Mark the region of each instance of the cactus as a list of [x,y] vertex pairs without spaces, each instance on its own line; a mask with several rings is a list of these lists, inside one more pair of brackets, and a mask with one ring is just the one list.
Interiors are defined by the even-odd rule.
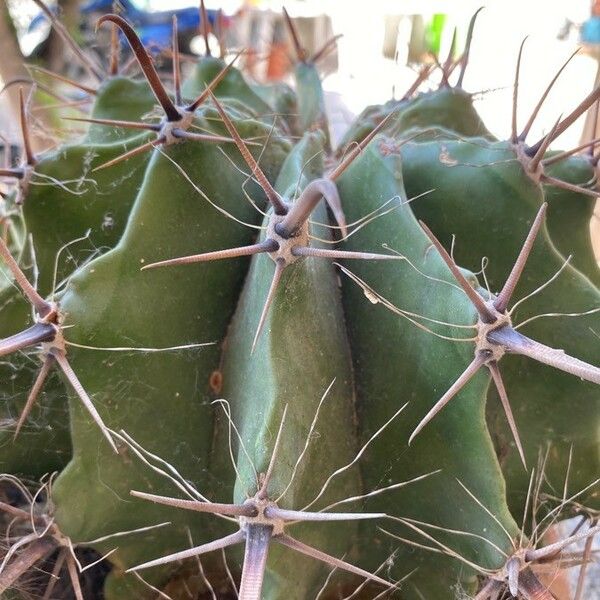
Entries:
[[[331,147],[317,62],[334,40],[309,59],[286,12],[297,56],[295,89],[250,85],[233,62],[211,56],[205,27],[206,51],[182,82],[178,44],[172,46],[173,88],[166,87],[130,24],[112,13],[99,19],[112,27],[110,65],[106,72],[86,57],[49,10],[48,17],[99,85],[86,91],[94,100],[82,135],[37,156],[29,143],[28,103],[21,91],[21,123],[24,153],[21,165],[0,171],[11,188],[3,200],[4,235],[0,239],[4,275],[0,323],[1,431],[0,522],[8,544],[0,562],[0,593],[27,598],[26,574],[36,567],[53,570],[37,592],[50,598],[59,579],[78,600],[99,594],[108,600],[190,596],[252,600],[395,597],[410,600],[553,598],[545,571],[589,562],[598,525],[598,389],[599,274],[586,229],[598,194],[589,144],[565,152],[548,150],[549,144],[600,97],[597,89],[534,145],[526,137],[552,82],[520,134],[517,130],[518,59],[511,135],[506,142],[492,139],[462,86],[475,19],[471,21],[463,57],[444,60],[440,89],[417,94],[432,68],[424,68],[404,99],[366,110],[337,149]],[[110,570],[98,591],[84,587],[78,555],[87,548],[103,556]],[[118,30],[127,40],[145,79],[138,82],[118,73]],[[591,526],[557,541],[544,539],[555,520],[581,513]]]

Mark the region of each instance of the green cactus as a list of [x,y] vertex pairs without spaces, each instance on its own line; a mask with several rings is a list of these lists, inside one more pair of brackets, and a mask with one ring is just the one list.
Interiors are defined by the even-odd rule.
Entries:
[[[207,51],[182,84],[177,43],[172,44],[173,88],[167,89],[130,24],[117,15],[104,15],[98,23],[112,26],[110,66],[106,73],[87,58],[44,5],[44,11],[96,82],[85,134],[37,157],[28,140],[28,104],[21,91],[22,164],[0,172],[12,188],[2,201],[0,339],[0,526],[8,545],[0,559],[0,595],[27,599],[18,581],[34,568],[55,571],[35,594],[49,598],[58,579],[80,600],[88,600],[76,553],[88,548],[106,557],[110,572],[96,592],[107,600],[204,597],[280,600],[393,597],[408,600],[553,598],[544,571],[591,560],[591,538],[599,532],[598,391],[599,274],[587,229],[597,195],[593,157],[548,149],[551,142],[600,97],[597,89],[534,145],[525,140],[552,81],[521,133],[517,133],[518,65],[510,140],[498,142],[488,133],[462,86],[475,19],[471,21],[463,57],[444,61],[440,89],[414,95],[432,69],[424,68],[404,99],[365,109],[337,149],[331,150],[323,92],[315,62],[334,45],[332,39],[309,60],[286,13],[297,55],[295,91],[282,85],[250,86],[232,62],[210,56],[206,13],[201,2]],[[146,80],[138,82],[119,74],[117,30],[128,40]],[[554,542],[544,536],[557,519],[582,513],[592,526]],[[460,74],[454,88],[448,81],[457,66]],[[586,540],[586,551],[574,552],[573,544]]]

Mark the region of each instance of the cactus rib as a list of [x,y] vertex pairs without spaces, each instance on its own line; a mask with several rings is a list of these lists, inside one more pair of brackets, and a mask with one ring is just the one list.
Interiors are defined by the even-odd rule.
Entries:
[[6,353],[28,346],[42,344],[43,366],[35,382],[24,409],[25,415],[21,415],[17,425],[19,430],[32,405],[43,384],[53,358],[57,363],[69,382],[115,452],[117,452],[116,446],[102,419],[79,381],[66,356],[66,349],[62,326],[63,317],[57,304],[53,302],[47,302],[40,296],[27,279],[23,272],[12,256],[4,241],[0,239],[0,254],[9,268],[16,282],[27,298],[37,313],[37,323],[26,331],[1,341],[0,348],[6,347]]
[[490,368],[493,380],[497,388],[523,464],[526,468],[525,456],[510,407],[497,363],[505,352],[509,352],[524,355],[594,383],[600,384],[600,369],[521,335],[513,329],[507,309],[512,295],[522,273],[544,218],[547,206],[544,202],[539,210],[503,289],[495,299],[486,304],[460,272],[454,261],[430,230],[421,222],[422,227],[456,278],[463,290],[472,301],[480,316],[478,341],[476,345],[475,358],[450,388],[419,423],[409,438],[409,445],[427,423],[433,419],[440,411],[468,382],[483,364]]

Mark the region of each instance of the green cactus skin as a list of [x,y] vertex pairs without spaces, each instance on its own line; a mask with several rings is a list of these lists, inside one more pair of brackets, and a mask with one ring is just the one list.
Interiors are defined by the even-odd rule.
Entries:
[[[233,98],[240,102],[259,116],[272,114],[272,108],[252,89],[238,69],[231,67],[225,76],[215,88],[214,93],[218,99]],[[199,96],[213,79],[226,67],[226,62],[222,59],[210,56],[201,58],[196,64],[191,74],[187,77],[182,86],[183,97],[191,100]]]
[[[380,306],[374,307],[355,284],[345,279],[343,295],[354,360],[362,443],[406,401],[410,405],[374,444],[366,457],[363,470],[365,490],[387,482],[401,481],[439,469],[443,471],[416,484],[373,499],[366,507],[400,517],[408,517],[440,526],[481,534],[509,554],[511,542],[497,523],[471,500],[454,478],[459,478],[492,513],[513,537],[518,531],[505,503],[504,482],[485,423],[484,412],[488,378],[478,374],[441,421],[433,423],[408,448],[407,440],[415,425],[472,359],[472,345],[440,339]],[[405,201],[400,156],[386,148],[386,139],[376,139],[339,180],[339,188],[348,221],[354,221],[394,198],[395,210],[349,238],[344,247],[377,251],[383,243],[406,256],[425,276],[404,262],[347,265],[351,270],[397,307],[446,322],[467,325],[476,322],[472,307],[454,287],[426,277],[452,281],[445,266],[418,225]],[[456,561],[417,551],[390,538],[379,546],[363,538],[361,548],[369,568],[374,568],[397,548],[392,575],[398,578],[419,567],[403,587],[402,598],[455,598],[455,585],[473,590],[475,572]],[[493,569],[501,567],[505,558],[481,539],[427,531],[476,564]],[[472,330],[423,324],[450,337],[468,338]],[[384,528],[427,544],[423,538],[410,536],[410,530],[392,522]]]
[[390,113],[398,111],[403,102],[407,102],[407,100],[396,100],[392,99],[380,105],[376,104],[367,106],[354,120],[354,121],[346,131],[338,143],[337,154],[340,155],[348,148],[350,144],[362,142]]
[[[140,185],[149,156],[141,155],[106,170],[90,173],[93,168],[148,140],[148,135],[137,132],[127,138],[128,130],[92,125],[81,143],[63,146],[43,156],[35,166],[35,180],[45,185],[30,185],[22,213],[32,240],[39,277],[37,283],[38,291],[45,295],[52,294],[54,286],[69,276],[81,262],[89,258],[94,249],[101,250],[115,246],[124,230],[128,215]],[[65,388],[60,378],[53,374],[46,383],[38,405],[17,439],[13,440],[13,426],[0,430],[1,470],[35,479],[65,466],[71,455],[67,410],[64,402]],[[109,78],[99,89],[92,111],[94,117],[136,119],[153,107],[155,98],[146,82],[136,83],[120,77]],[[36,357],[16,355],[2,364],[1,417],[12,424],[21,412],[38,368]],[[11,335],[29,324],[29,307],[13,287],[2,291],[2,312],[0,320],[0,337]],[[71,246],[54,271],[57,254],[62,246],[84,236],[89,230],[89,241]],[[66,182],[64,186],[77,193],[68,193],[58,182]]]
[[[68,340],[103,347],[163,347],[195,342],[217,342],[223,338],[243,276],[243,263],[209,266],[204,269],[177,268],[140,273],[140,267],[159,258],[246,243],[251,240],[252,230],[226,218],[196,193],[169,159],[156,150],[151,160],[125,232],[117,247],[84,267],[71,280],[60,302],[70,328]],[[179,467],[183,475],[203,487],[212,431],[212,411],[207,402],[208,378],[218,364],[218,346],[193,351],[150,354],[70,349],[70,362],[110,427],[123,428],[145,447]],[[152,543],[122,540],[118,552],[110,556],[116,567],[110,578],[122,579],[122,568],[188,544],[181,525],[190,521],[145,502],[129,499],[130,489],[167,493],[169,485],[127,452],[125,458],[113,454],[100,432],[74,401],[70,407],[74,458],[55,483],[56,523],[76,542],[112,532],[169,520],[179,525],[177,531],[152,533]],[[211,200],[243,221],[252,222],[258,214],[243,195],[244,177],[217,148],[187,141],[163,151],[188,173],[221,173],[223,178],[202,180],[200,186]],[[287,145],[273,142],[266,151],[265,163],[276,171]],[[243,135],[268,127],[246,121],[239,126]],[[170,568],[152,572],[152,580],[164,582]],[[204,539],[209,531],[190,524],[196,540]],[[110,582],[108,589],[123,590],[128,586]],[[98,544],[99,552],[112,546],[108,544]],[[93,504],[83,500],[93,496]]]
[[273,114],[280,115],[287,124],[290,130],[293,135],[300,135],[302,132],[299,127],[297,115],[298,115],[298,101],[296,93],[291,87],[282,82],[274,82],[265,84],[251,84],[251,89],[258,95],[270,106]]
[[[590,229],[590,222],[593,216],[596,203],[595,197],[562,189],[552,185],[545,185],[543,189],[548,206],[547,228],[552,241],[560,253],[565,257],[572,255],[571,264],[590,279],[596,286],[600,285],[600,268],[597,263],[592,245]],[[595,183],[595,170],[587,157],[573,156],[567,159],[546,168],[546,172],[551,176],[571,184],[586,188]],[[552,158],[552,153],[548,153],[548,157]]]
[[[297,460],[301,453],[319,402],[326,389],[335,381],[324,402],[314,437],[289,489],[278,504],[280,508],[298,510],[315,498],[329,475],[352,460],[357,451],[351,362],[336,274],[330,261],[317,258],[303,258],[286,268],[260,337],[253,353],[251,347],[275,266],[270,256],[258,255],[253,258],[240,301],[226,340],[223,362],[223,397],[230,403],[233,419],[258,473],[266,472],[284,407],[288,407],[287,418],[269,489],[269,496],[274,499],[287,487]],[[272,543],[269,552],[262,599],[273,600],[283,597],[296,600],[314,597],[327,576],[327,566]],[[304,136],[285,162],[275,188],[289,201],[311,180],[322,176],[323,136],[311,132]],[[254,473],[242,450],[237,450],[237,469],[243,479],[236,481],[227,462],[227,420],[220,418],[219,432],[213,454],[217,462],[212,469],[215,479],[223,483],[219,501],[239,503],[257,492]],[[323,551],[351,561],[351,550],[358,528],[351,522],[299,524],[289,531],[295,537]],[[361,494],[359,470],[355,468],[335,479],[312,510],[318,510],[337,500]],[[326,211],[321,206],[311,217],[312,222],[327,223]],[[323,227],[313,227],[312,234],[328,240],[328,231]],[[302,576],[290,581],[289,572],[301,572]],[[318,248],[330,246],[313,242]],[[350,504],[341,510],[355,509]]]
[[389,129],[390,135],[395,136],[416,129],[445,129],[461,137],[474,137],[478,136],[492,139],[492,135],[487,129],[474,107],[472,95],[460,88],[442,87],[440,89],[419,95],[407,104],[391,122]]
[[[452,234],[457,236],[453,254],[458,263],[474,270],[480,269],[481,256],[489,257],[486,274],[492,292],[499,290],[516,257],[515,239],[524,240],[531,222],[543,198],[543,190],[526,175],[506,143],[491,144],[479,139],[468,141],[447,140],[403,145],[404,177],[409,197],[433,188],[436,190],[411,204],[413,211],[428,224],[446,248],[450,247]],[[508,356],[503,364],[503,376],[518,428],[522,433],[528,465],[536,465],[539,451],[550,444],[552,449],[546,467],[548,482],[562,490],[571,445],[573,449],[570,490],[577,491],[590,484],[597,477],[600,438],[597,429],[600,407],[598,387],[569,375],[520,357]],[[566,266],[559,277],[547,288],[520,306],[513,318],[516,324],[536,315],[550,313],[578,313],[597,309],[600,304],[600,292],[574,268]],[[597,361],[599,344],[594,332],[600,327],[598,312],[579,317],[541,318],[524,326],[521,333],[593,364]],[[488,406],[493,416],[490,421],[507,481],[509,504],[515,516],[522,513],[529,477],[522,467],[505,428],[505,420],[498,415],[496,392],[491,390]],[[522,298],[549,280],[565,262],[557,252],[543,228],[515,293],[515,299]],[[597,490],[581,501],[597,507]]]
[[320,76],[315,63],[299,61],[294,68],[294,75],[298,102],[299,124],[301,131],[313,131],[317,130],[322,131],[325,135],[325,148],[327,152],[331,152],[331,145],[329,127],[325,106],[325,99]]
[[[65,389],[59,377],[55,373],[50,377],[30,418],[21,431],[18,438],[14,440],[14,426],[24,406],[39,365],[35,356],[19,354],[4,358],[0,363],[0,424],[0,472],[16,474],[27,479],[36,480],[45,474],[59,470],[65,466],[71,456],[71,449],[67,408],[64,401]],[[10,287],[0,291],[0,303],[2,307],[0,323],[0,339],[14,334],[30,325],[30,307],[16,288]]]
[[[121,76],[115,76],[104,81],[98,89],[90,115],[91,118],[131,121],[137,121],[144,115],[152,111],[156,103],[155,98],[147,82],[143,80],[138,82]],[[126,138],[139,135],[139,131],[122,128],[110,128],[96,124],[91,124],[86,135],[86,141],[95,144],[105,144],[122,141]]]
[[422,131],[419,140],[428,139],[440,134],[440,129],[460,137],[484,137],[491,140],[493,137],[479,116],[473,105],[472,95],[460,88],[450,87],[442,87],[436,90],[420,94],[412,99],[391,100],[381,105],[370,106],[361,113],[339,143],[339,148],[343,150],[353,143],[358,143],[374,130],[376,126],[389,116],[389,120],[381,131],[395,137],[408,132]]
[[[32,233],[42,294],[53,295],[56,282],[67,281],[57,292],[67,341],[101,349],[67,347],[69,361],[110,428],[123,429],[146,449],[166,460],[209,499],[240,503],[257,488],[246,450],[259,473],[267,470],[285,406],[288,415],[267,492],[273,500],[287,487],[326,389],[312,440],[279,507],[299,510],[316,497],[330,473],[351,461],[360,446],[370,442],[359,464],[334,480],[311,510],[416,477],[418,482],[362,500],[359,509],[388,513],[390,519],[343,523],[297,523],[291,532],[304,542],[374,572],[387,560],[384,578],[396,579],[412,573],[395,596],[407,600],[448,600],[477,591],[478,566],[489,570],[498,598],[510,584],[509,558],[521,560],[528,546],[516,550],[513,542],[531,531],[529,520],[519,531],[532,468],[546,451],[545,482],[560,495],[568,472],[567,496],[589,486],[577,500],[590,509],[600,508],[599,486],[591,487],[600,467],[600,394],[593,385],[520,356],[505,356],[501,368],[530,469],[523,469],[500,402],[485,369],[408,444],[416,425],[472,360],[477,315],[413,215],[424,220],[448,249],[455,234],[454,256],[482,297],[503,285],[539,206],[548,200],[548,216],[514,294],[519,300],[549,280],[572,253],[574,258],[555,281],[515,310],[515,324],[544,313],[589,313],[582,316],[544,317],[526,323],[519,332],[590,362],[597,362],[600,326],[600,277],[587,232],[595,198],[535,182],[536,172],[525,172],[527,148],[514,132],[514,143],[494,141],[474,109],[472,96],[461,89],[474,21],[473,17],[458,85],[365,109],[339,148],[368,136],[389,115],[384,131],[336,181],[349,223],[381,208],[381,215],[339,244],[345,250],[400,252],[406,261],[343,261],[340,286],[334,265],[321,259],[303,258],[286,268],[255,349],[250,351],[275,266],[268,256],[143,271],[139,267],[165,259],[253,243],[257,231],[223,215],[219,208],[258,228],[265,202],[233,144],[211,145],[188,140],[154,150],[92,174],[91,169],[147,141],[151,134],[92,123],[83,139],[40,157],[34,172],[62,181],[92,176],[98,185],[74,184],[86,193],[72,196],[57,185],[30,187],[10,250],[29,268],[25,233]],[[130,490],[175,496],[181,491],[142,462],[124,442],[116,455],[76,398],[68,404],[64,381],[53,372],[19,438],[13,443],[13,423],[34,381],[38,359],[29,351],[0,360],[0,422],[0,470],[31,478],[62,468],[53,492],[57,526],[77,544],[115,532],[171,521],[171,526],[91,545],[102,554],[118,546],[102,595],[108,600],[150,599],[157,595],[125,569],[185,548],[211,540],[230,532],[220,520],[131,497]],[[250,149],[284,198],[293,199],[311,180],[322,177],[324,153],[330,151],[323,91],[314,59],[308,60],[292,28],[299,61],[295,68],[297,97],[286,87],[250,86],[233,67],[215,90],[243,137],[256,145]],[[262,595],[265,600],[301,600],[317,596],[327,574],[326,566],[272,543]],[[134,121],[154,116],[155,99],[147,83],[110,75],[100,85],[90,117]],[[178,600],[206,592],[191,560],[179,570],[174,563],[143,572],[144,578]],[[8,278],[0,284],[0,337],[9,336],[30,323],[30,308]],[[585,157],[572,157],[543,168],[548,175],[586,188],[595,185],[593,167]],[[226,63],[210,56],[200,60],[184,85],[184,97],[198,97]],[[312,246],[331,249],[327,211],[320,205],[311,216]],[[219,598],[226,598],[228,586],[220,555],[202,558]],[[228,401],[245,449],[233,437],[233,467],[229,452],[229,422],[212,402],[217,394]],[[211,106],[195,111],[199,128],[227,135],[227,130]],[[355,577],[339,573],[320,598],[338,598],[357,587]],[[436,547],[418,528],[452,549],[461,560],[415,548],[393,536]],[[155,353],[135,350],[215,341],[207,347]],[[72,246],[53,272],[58,249],[89,231],[89,242]],[[286,128],[306,134],[281,166],[289,150]],[[413,315],[410,320],[388,309],[377,295]],[[369,584],[357,598],[374,598],[382,589]],[[274,115],[299,112],[300,117],[273,125]],[[241,555],[232,550],[229,563],[238,575]],[[91,245],[103,253],[84,265]],[[182,175],[184,171],[207,195],[203,198]],[[487,255],[486,277],[475,277]],[[519,562],[522,580],[534,572]],[[570,516],[570,505],[556,515]],[[408,204],[408,198],[430,192]]]
[[[120,238],[125,227],[135,197],[141,185],[149,157],[149,153],[140,154],[109,168],[91,172],[95,168],[149,140],[148,134],[139,134],[122,142],[103,144],[91,142],[62,147],[42,159],[36,167],[36,172],[52,178],[56,181],[73,181],[64,185],[77,193],[70,193],[51,180],[37,179],[50,185],[31,186],[23,208],[28,231],[32,235],[40,278],[38,284],[39,293],[50,294],[54,283],[59,283],[73,271],[79,263],[88,258],[95,247],[101,251],[114,246]],[[89,230],[89,241],[73,245],[67,255],[71,259],[61,259],[54,282],[54,266],[58,251],[62,246],[86,235]]]

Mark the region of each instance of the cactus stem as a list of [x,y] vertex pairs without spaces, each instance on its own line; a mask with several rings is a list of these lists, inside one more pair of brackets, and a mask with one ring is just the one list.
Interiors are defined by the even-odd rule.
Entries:
[[263,501],[268,499],[268,488],[276,462],[284,428],[288,407],[287,403],[283,410],[275,442],[272,449],[271,456],[267,470],[264,474],[259,475],[259,488],[256,494],[256,498]]
[[103,79],[103,75],[102,71],[94,62],[90,57],[85,54],[70,34],[66,28],[46,5],[42,0],[33,0],[38,7],[43,11],[52,26],[58,35],[79,60],[82,66],[100,83]]
[[[409,438],[409,445],[417,434],[462,388],[484,363],[489,367],[498,391],[522,461],[525,467],[525,458],[514,420],[497,366],[497,362],[505,352],[520,354],[549,365],[593,383],[600,384],[600,369],[568,355],[562,351],[543,345],[520,334],[513,328],[510,319],[510,313],[506,313],[511,297],[520,278],[544,219],[547,204],[543,203],[536,216],[517,259],[502,290],[496,299],[485,305],[493,318],[489,321],[485,321],[481,313],[478,339],[475,358],[459,378],[421,421]],[[431,232],[421,223],[426,233],[435,246],[465,292],[470,288],[469,297],[475,294],[479,300],[484,301],[468,283],[450,256]]]
[[62,75],[53,72],[49,70],[39,66],[35,65],[28,65],[28,69],[32,70],[37,71],[47,76],[67,84],[80,90],[88,94],[93,96],[97,95],[97,90],[68,78]]
[[245,540],[245,535],[241,530],[232,534],[211,542],[198,546],[194,548],[175,553],[161,558],[138,565],[127,570],[127,573],[133,572],[179,560],[196,556],[224,548],[241,543]]
[[211,91],[208,92],[219,113],[227,129],[234,140],[239,150],[247,164],[251,170],[253,176],[255,176],[266,195],[274,210],[275,214],[280,215],[286,215],[288,211],[286,206],[279,195],[270,183],[262,170],[244,143],[235,126],[219,102]]
[[117,25],[127,39],[154,94],[165,113],[167,120],[171,122],[179,121],[182,118],[180,112],[170,99],[147,52],[139,38],[133,29],[126,20],[119,16],[114,14],[108,14],[101,17],[98,21],[96,27],[97,28],[107,21]]
[[151,263],[141,268],[142,271],[159,267],[179,265],[233,258],[255,255],[254,254],[275,252],[278,248],[277,242],[270,239],[255,244],[242,247],[210,252]]
[[544,219],[547,207],[547,203],[544,202],[540,207],[537,213],[529,232],[517,258],[509,276],[493,304],[495,309],[502,313],[506,311],[530,254]]
[[[542,564],[552,561],[559,561],[562,567],[574,566],[586,561],[584,556],[579,561],[578,556],[565,555],[561,552],[573,543],[590,539],[600,531],[600,527],[595,525],[586,531],[572,534],[563,540],[539,549],[522,548],[522,539],[517,548],[515,542],[491,511],[484,505],[457,479],[460,485],[479,506],[499,524],[509,538],[516,551],[508,557],[503,550],[485,538],[477,534],[445,528],[411,519],[388,517],[410,528],[435,545],[434,547],[403,538],[382,529],[383,532],[410,545],[432,552],[445,554],[459,560],[484,575],[488,575],[488,579],[474,600],[497,600],[507,588],[512,597],[535,598],[541,600],[551,600],[555,597],[541,583],[533,573],[532,567],[535,563]],[[485,569],[463,557],[454,550],[441,542],[425,531],[421,526],[462,536],[467,535],[477,537],[487,542],[507,559],[501,569],[495,572]],[[533,470],[527,497],[529,502],[533,480]],[[540,481],[543,476],[542,469]]]
[[456,482],[481,509],[488,514],[491,518],[501,530],[504,534],[513,547],[515,547],[515,543],[512,536],[505,527],[500,520],[482,501],[457,477]]
[[465,46],[465,49],[462,56],[460,60],[461,68],[458,79],[456,87],[458,88],[462,88],[464,77],[468,63],[469,59],[472,40],[476,20],[479,14],[484,7],[482,6],[475,12],[471,18],[468,29]]
[[[405,581],[416,572],[418,568],[416,568],[410,571],[399,580],[396,581],[395,588],[387,588],[373,598],[373,600],[378,600],[389,594],[394,589],[399,588],[400,584]],[[361,591],[369,584],[369,580],[365,579],[362,583],[357,586],[348,596],[344,596],[342,600],[352,600],[358,597]],[[380,572],[387,566],[394,563],[393,562],[398,549],[396,549],[375,569],[374,574],[378,574]],[[333,568],[330,572],[322,588],[323,592],[324,593],[330,580],[337,568]],[[317,595],[314,600],[320,600],[321,596]]]
[[[167,117],[159,124],[152,124],[106,119],[80,118],[82,119],[71,118],[71,120],[94,123],[103,125],[155,131],[159,134],[156,139],[131,150],[95,168],[92,172],[106,168],[163,144],[175,143],[179,140],[187,139],[212,143],[226,143],[235,141],[227,137],[214,135],[190,133],[185,130],[192,124],[193,114],[197,108],[208,96],[225,75],[240,54],[239,52],[219,73],[209,84],[204,92],[193,102],[187,106],[182,107],[183,113],[178,112],[178,118],[172,121]],[[179,105],[182,98],[178,98]],[[253,141],[247,144],[254,145]]]
[[508,398],[501,374],[496,361],[487,362],[487,366],[491,374],[497,390],[510,428],[523,465],[526,471],[527,470],[526,459],[512,410]]
[[75,392],[82,402],[92,418],[96,423],[107,440],[114,452],[119,453],[116,445],[109,431],[85,390],[74,372],[64,352],[59,349],[53,349],[50,354],[55,358],[64,374]]
[[522,56],[524,46],[527,39],[527,35],[522,41],[519,49],[517,62],[516,66],[513,90],[512,116],[511,125],[511,143],[517,143],[518,139],[517,126],[518,96],[519,80]]
[[[197,491],[177,470],[173,465],[147,450],[137,442],[125,431],[121,428],[120,432],[112,432],[115,437],[128,446],[128,447],[143,463],[156,473],[166,478],[178,488],[191,498],[195,498],[209,503],[209,500]],[[157,462],[167,469],[167,470],[153,464],[153,460]]]
[[270,307],[274,298],[281,279],[281,277],[286,266],[285,258],[277,258],[275,261],[275,269],[269,290],[267,295],[252,344],[251,350],[251,354],[253,353],[257,344],[260,334],[262,330]]
[[282,8],[284,18],[286,23],[293,43],[297,58],[299,62],[306,62],[307,57],[307,53],[301,44],[297,30],[285,7]]
[[173,77],[175,96],[175,104],[179,106],[182,104],[181,89],[181,80],[180,57],[178,38],[178,26],[176,13],[172,18],[172,49]]
[[473,289],[452,258],[423,221],[419,222],[425,233],[433,244],[461,287],[476,309],[483,322],[488,323],[496,322],[497,318],[486,304],[479,294]]
[[442,469],[438,469],[422,475],[417,476],[408,480],[389,485],[381,488],[377,488],[366,493],[351,497],[345,498],[328,505],[319,511],[320,512],[328,511],[337,506],[373,497],[389,491],[398,489],[425,479],[433,475],[440,473]]
[[323,44],[311,57],[308,62],[312,63],[316,63],[323,58],[332,51],[336,44],[339,39],[343,37],[343,34],[337,34],[332,37]]
[[209,26],[208,15],[206,9],[204,0],[200,0],[200,20],[202,37],[203,37],[205,45],[205,53],[207,57],[211,57],[211,53],[209,41]]
[[143,144],[140,146],[124,153],[115,158],[92,169],[91,173],[113,166],[118,163],[129,159],[133,157],[156,147],[166,141],[166,136],[161,136],[156,139]]
[[418,434],[448,403],[471,379],[479,370],[482,365],[486,363],[487,357],[484,353],[478,353],[467,367],[454,383],[442,397],[422,419],[415,428],[409,438],[408,444],[410,445],[414,439]]
[[247,527],[246,532],[246,538],[243,567],[239,593],[240,600],[260,600],[261,593],[269,547],[273,531],[273,527],[269,525],[254,524]]
[[364,443],[355,456],[350,462],[334,471],[327,479],[314,499],[300,510],[304,511],[313,506],[323,495],[330,485],[331,481],[357,464],[371,443],[384,432],[387,427],[402,413],[408,404],[408,401],[398,409],[379,429],[372,434],[368,440]]
[[[266,472],[259,477],[256,494],[242,503],[225,505],[163,497],[135,491],[130,492],[133,496],[174,507],[209,512],[219,516],[230,515],[237,517],[240,529],[237,533],[193,549],[180,552],[134,567],[130,571],[138,570],[197,555],[244,541],[246,558],[243,569],[240,598],[259,598],[265,569],[269,543],[273,540],[327,564],[375,581],[389,588],[394,585],[375,575],[299,542],[285,533],[285,526],[305,521],[317,522],[354,520],[385,517],[384,513],[325,513],[326,508],[316,513],[312,512],[280,509],[276,503],[285,493],[287,489],[275,500],[270,500],[267,488],[277,461],[278,449],[282,439],[287,409],[287,405],[283,411],[278,431]],[[329,481],[357,462],[369,443],[405,408],[405,404],[361,449],[352,463],[338,470],[330,476],[319,496],[323,493]],[[300,454],[296,467],[302,459],[317,419],[318,411],[333,383],[332,382],[321,399],[303,450]],[[234,424],[226,410],[230,425]],[[414,480],[425,478],[421,476]]]
[[54,363],[54,358],[49,354],[45,359],[27,398],[26,403],[18,419],[13,437],[13,442],[17,438],[22,426],[27,418],[39,394]]
[[563,71],[574,57],[582,48],[577,48],[566,60],[548,85],[540,98],[526,124],[522,131],[518,137],[518,141],[524,142],[546,98]]
[[[50,538],[44,537],[38,539],[35,534],[30,534],[33,536],[27,549],[23,552],[5,568],[0,571],[0,594],[8,590],[15,582],[22,575],[38,562],[51,554],[56,548],[56,542]],[[11,549],[16,547],[12,545]]]
[[490,570],[486,569],[462,556],[454,550],[441,542],[410,520],[396,517],[387,517],[404,525],[419,534],[432,543],[437,547],[428,546],[399,536],[382,528],[379,528],[382,532],[391,537],[413,546],[418,547],[431,552],[443,554],[454,558],[465,564],[481,574],[491,574]]

